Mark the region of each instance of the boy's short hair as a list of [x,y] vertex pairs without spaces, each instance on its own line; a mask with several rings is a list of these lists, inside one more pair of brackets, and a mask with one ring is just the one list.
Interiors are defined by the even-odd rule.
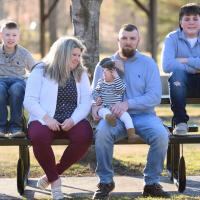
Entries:
[[2,33],[3,29],[7,28],[8,29],[19,29],[19,28],[16,22],[12,21],[8,21],[4,23],[3,23],[1,27],[1,31]]
[[106,68],[110,70],[116,69],[115,68],[115,62],[110,58],[105,58],[101,60],[99,64],[102,68]]
[[[179,15],[179,22],[181,21],[184,15],[200,15],[200,5],[196,3],[189,3],[184,5],[180,8]],[[180,27],[182,30],[181,26]]]

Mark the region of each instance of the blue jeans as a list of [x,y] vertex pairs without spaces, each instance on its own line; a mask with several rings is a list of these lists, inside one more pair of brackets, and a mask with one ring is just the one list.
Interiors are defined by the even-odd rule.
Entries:
[[171,111],[172,109],[174,115],[173,118],[173,122],[176,124],[183,122],[185,123],[189,120],[189,116],[187,115],[186,108],[186,97],[200,97],[200,74],[190,74],[182,70],[175,70],[169,79],[169,87],[171,103]]
[[[132,120],[135,127],[136,132],[146,143],[150,145],[149,151],[147,157],[147,163],[144,170],[144,177],[145,185],[147,185],[155,183],[159,183],[161,173],[163,169],[163,165],[167,150],[169,137],[168,131],[163,125],[161,120],[153,113],[144,113],[142,114],[131,115]],[[101,183],[109,183],[113,181],[114,174],[112,165],[113,155],[113,146],[115,142],[125,137],[127,137],[127,133],[123,123],[118,119],[116,127],[111,127],[105,120],[101,120],[97,126],[96,130],[95,139],[96,156],[97,162],[96,172],[99,177]]]
[[[10,132],[12,133],[17,131],[22,130],[22,110],[24,97],[25,89],[25,81],[18,78],[0,78],[0,108],[1,112],[0,117],[0,131],[3,132]],[[7,122],[8,114],[7,105],[11,106],[10,107],[10,120],[8,121]]]

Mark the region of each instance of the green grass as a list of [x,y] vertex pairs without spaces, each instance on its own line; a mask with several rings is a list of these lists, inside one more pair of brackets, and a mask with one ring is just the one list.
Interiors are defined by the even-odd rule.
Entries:
[[[146,162],[146,157],[149,147],[146,145],[115,145],[114,152],[114,158],[113,163],[116,176],[117,175],[141,175]],[[16,177],[16,166],[19,152],[18,147],[8,147],[0,146],[0,150],[1,154],[0,159],[0,177]],[[199,160],[200,162],[200,148],[199,144],[188,144],[184,146],[184,155],[186,163],[187,175],[199,175],[200,173]],[[76,176],[95,176],[95,164],[96,166],[94,155],[89,154],[87,157],[80,162],[74,165],[64,173],[65,175]],[[32,151],[32,147],[30,147],[30,154],[31,164],[30,173],[30,177],[38,177],[44,174],[41,168],[38,164],[34,156]],[[170,120],[172,116],[169,106],[162,105],[156,109],[157,114],[162,118],[165,123],[170,124]],[[188,112],[191,117],[190,123],[195,123],[200,126],[200,120],[199,122],[200,112],[200,106],[188,106]],[[193,200],[200,199],[200,196],[193,197],[185,195],[178,195],[173,197],[170,199],[181,200]],[[65,147],[63,146],[53,146],[57,161],[59,159]],[[115,196],[115,194],[109,199],[114,200],[131,200],[134,198],[128,195],[126,196]],[[133,199],[140,200],[153,200],[153,198],[147,198],[137,197]],[[85,198],[74,198],[72,199],[82,200],[91,199],[89,198],[83,197]],[[166,175],[166,170],[164,170],[162,175]]]

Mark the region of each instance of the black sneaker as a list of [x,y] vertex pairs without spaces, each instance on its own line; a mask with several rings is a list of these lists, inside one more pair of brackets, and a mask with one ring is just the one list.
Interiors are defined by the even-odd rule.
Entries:
[[104,200],[108,199],[110,192],[115,188],[115,184],[116,183],[112,182],[107,184],[104,183],[100,183],[97,185],[98,189],[94,194],[92,199],[95,199]]
[[170,194],[166,192],[163,190],[161,185],[159,184],[155,184],[157,183],[150,185],[146,185],[144,186],[143,195],[145,197],[159,197],[166,198],[170,198]]

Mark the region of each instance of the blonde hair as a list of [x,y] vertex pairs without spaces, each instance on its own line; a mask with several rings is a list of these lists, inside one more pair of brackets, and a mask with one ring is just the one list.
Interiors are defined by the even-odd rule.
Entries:
[[[67,82],[66,81],[70,76],[71,71],[69,65],[71,62],[72,50],[75,48],[79,48],[82,53],[85,49],[85,48],[81,41],[74,37],[61,37],[52,45],[49,52],[42,61],[45,63],[45,67],[44,74],[45,75],[49,76],[49,78],[55,80],[59,85],[63,85]],[[82,76],[83,71],[86,71],[86,69],[82,64],[82,59],[81,59],[79,64],[78,65],[72,72],[76,81],[76,82],[80,82],[81,74]]]

